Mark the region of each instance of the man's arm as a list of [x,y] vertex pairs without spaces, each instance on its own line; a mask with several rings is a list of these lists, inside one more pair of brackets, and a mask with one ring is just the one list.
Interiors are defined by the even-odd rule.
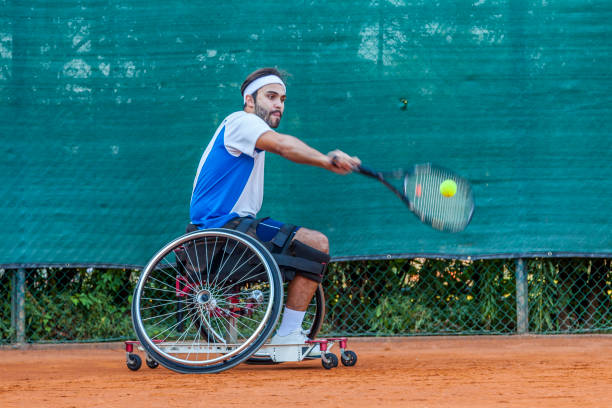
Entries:
[[302,164],[306,164],[319,167],[341,174],[349,173],[353,168],[361,163],[357,157],[352,157],[341,151],[337,150],[333,151],[326,155],[311,147],[295,137],[273,131],[265,131],[259,138],[256,143],[256,148],[277,154],[294,162]]

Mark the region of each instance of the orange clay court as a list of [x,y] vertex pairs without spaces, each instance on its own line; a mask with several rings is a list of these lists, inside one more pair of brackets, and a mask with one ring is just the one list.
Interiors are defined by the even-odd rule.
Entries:
[[582,336],[542,336],[422,337],[382,339],[349,339],[349,347],[358,353],[358,361],[355,367],[339,366],[331,370],[324,370],[318,360],[267,366],[244,364],[218,374],[200,375],[181,375],[161,367],[150,369],[144,365],[137,373],[127,369],[123,344],[37,346],[27,349],[0,348],[0,407],[258,407],[263,406],[286,407],[505,407],[612,407],[612,335],[586,335]]

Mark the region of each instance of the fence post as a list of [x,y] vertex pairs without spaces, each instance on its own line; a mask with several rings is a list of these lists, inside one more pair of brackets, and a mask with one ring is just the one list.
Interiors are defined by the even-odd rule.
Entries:
[[15,333],[15,340],[17,344],[21,344],[25,343],[25,269],[19,268],[13,275],[13,281],[11,299],[11,325]]
[[525,272],[525,266],[524,259],[520,258],[516,260],[515,281],[516,279],[516,296],[517,318],[517,334],[526,334],[528,331],[528,295],[527,276]]

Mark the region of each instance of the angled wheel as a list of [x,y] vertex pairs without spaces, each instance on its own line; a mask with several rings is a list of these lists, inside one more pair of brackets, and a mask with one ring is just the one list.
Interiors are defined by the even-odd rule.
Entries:
[[259,242],[245,234],[228,229],[211,229],[198,231],[179,237],[162,248],[151,260],[142,272],[134,294],[132,305],[132,317],[135,330],[140,342],[152,359],[169,369],[184,373],[213,373],[228,369],[247,359],[260,348],[270,335],[276,324],[282,307],[283,295],[281,276],[277,265],[268,251]]
[[332,353],[326,353],[324,354],[325,358],[323,359],[322,360],[322,364],[325,369],[330,369],[338,366],[338,359],[336,355]]
[[344,366],[353,366],[355,365],[357,361],[357,357],[356,353],[350,350],[345,350],[343,355],[341,357],[341,361]]
[[150,358],[151,357],[147,355],[146,360],[146,364],[149,368],[154,369],[158,367],[159,366],[158,362]]
[[142,359],[136,354],[129,354],[128,359],[126,363],[127,366],[130,370],[135,371],[139,370],[142,364]]

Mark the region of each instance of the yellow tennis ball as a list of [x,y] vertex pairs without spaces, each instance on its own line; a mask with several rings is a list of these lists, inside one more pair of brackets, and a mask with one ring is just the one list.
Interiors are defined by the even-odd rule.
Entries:
[[451,197],[455,195],[457,190],[457,186],[455,182],[452,180],[448,179],[441,183],[440,188],[440,192],[443,196],[447,197]]

